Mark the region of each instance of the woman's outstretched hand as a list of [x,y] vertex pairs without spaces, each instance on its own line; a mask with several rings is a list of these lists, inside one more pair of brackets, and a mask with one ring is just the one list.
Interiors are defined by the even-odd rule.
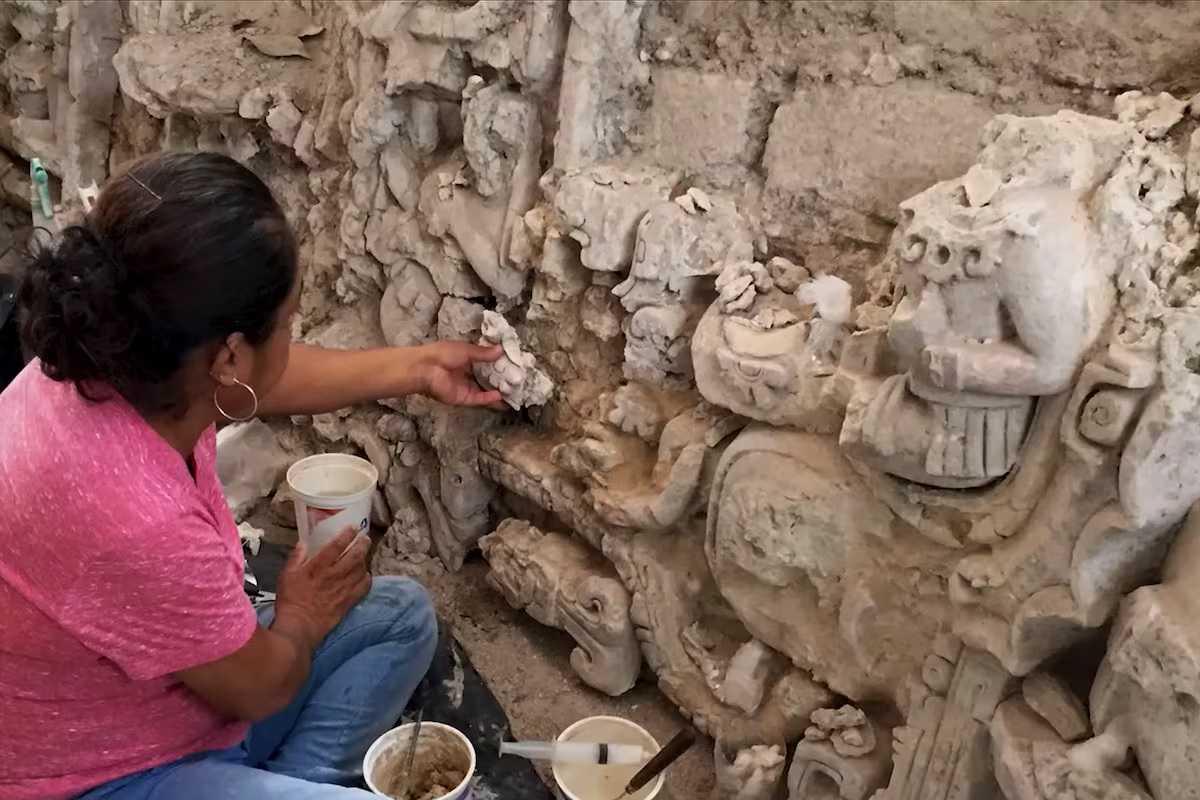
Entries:
[[476,363],[490,363],[499,359],[504,352],[500,346],[484,346],[458,341],[440,341],[423,346],[421,368],[423,375],[424,394],[442,403],[458,406],[487,406],[498,407],[503,403],[499,391],[482,389],[473,376],[472,365]]

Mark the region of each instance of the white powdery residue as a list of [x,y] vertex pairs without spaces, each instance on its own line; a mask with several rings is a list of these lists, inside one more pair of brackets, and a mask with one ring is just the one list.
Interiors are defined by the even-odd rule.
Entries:
[[451,677],[443,681],[443,685],[448,691],[449,698],[451,703],[454,708],[460,708],[463,702],[465,687],[465,674],[460,657],[456,651],[452,651],[455,663]]
[[823,319],[839,324],[845,324],[849,321],[852,307],[851,288],[847,282],[833,275],[821,275],[802,285],[797,289],[796,296],[802,303],[815,305],[817,314]]
[[471,800],[500,800],[500,796],[483,782],[481,778],[476,778],[473,783],[470,795]]

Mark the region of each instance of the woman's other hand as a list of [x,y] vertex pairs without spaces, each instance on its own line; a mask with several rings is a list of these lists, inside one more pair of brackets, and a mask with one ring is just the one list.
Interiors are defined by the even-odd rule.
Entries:
[[276,619],[289,626],[298,625],[313,638],[312,643],[314,647],[339,623],[352,606],[368,593],[371,583],[367,562],[370,540],[352,528],[347,528],[309,559],[303,543],[296,547],[280,575],[276,600]]
[[502,405],[502,397],[499,391],[482,389],[474,378],[472,367],[475,363],[490,363],[499,359],[504,352],[500,346],[482,346],[460,341],[441,341],[422,346],[423,353],[420,364],[424,394],[442,403],[458,406],[489,406],[498,407]]

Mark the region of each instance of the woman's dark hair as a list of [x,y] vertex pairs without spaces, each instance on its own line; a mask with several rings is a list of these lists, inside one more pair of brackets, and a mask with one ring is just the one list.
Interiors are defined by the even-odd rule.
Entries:
[[178,375],[186,357],[197,348],[241,332],[252,346],[270,338],[280,309],[297,279],[297,253],[294,239],[283,213],[265,184],[252,172],[226,156],[210,153],[171,153],[140,160],[108,183],[82,225],[66,228],[59,240],[36,251],[18,295],[22,339],[27,350],[40,359],[44,374],[57,381],[72,381],[84,397],[97,402],[114,389],[144,415],[182,412],[186,401]]

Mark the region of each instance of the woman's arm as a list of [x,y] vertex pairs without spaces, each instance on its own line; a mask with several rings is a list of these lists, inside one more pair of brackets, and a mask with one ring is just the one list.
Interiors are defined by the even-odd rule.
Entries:
[[503,353],[499,347],[484,347],[462,342],[444,341],[417,346],[355,351],[329,350],[297,343],[291,346],[288,365],[279,383],[260,401],[258,416],[326,413],[353,405],[412,394],[425,394],[448,404],[479,406],[494,405],[502,401],[499,392],[482,390],[475,382],[471,370],[473,363],[494,361]]
[[233,718],[257,722],[287,707],[308,678],[314,651],[354,604],[365,596],[371,584],[367,564],[370,540],[349,528],[309,559],[302,544],[295,549],[280,576],[273,623],[269,628],[259,627],[243,647],[222,659],[175,673],[181,682],[218,711]]

